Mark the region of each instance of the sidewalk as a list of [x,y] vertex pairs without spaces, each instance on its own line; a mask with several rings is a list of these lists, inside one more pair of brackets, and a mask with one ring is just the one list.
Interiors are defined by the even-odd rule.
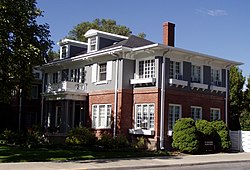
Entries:
[[110,159],[88,160],[77,161],[63,162],[36,162],[14,163],[0,163],[0,170],[59,170],[73,170],[96,169],[132,169],[150,167],[155,167],[155,168],[159,167],[179,166],[196,165],[216,163],[235,162],[250,162],[250,153],[218,153],[220,154],[198,155],[172,156],[161,157],[153,158],[140,158],[118,159]]

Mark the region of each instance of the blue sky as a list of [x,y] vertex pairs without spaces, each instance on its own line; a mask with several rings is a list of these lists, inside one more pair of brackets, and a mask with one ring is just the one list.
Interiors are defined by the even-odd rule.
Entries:
[[[146,34],[146,38],[157,43],[162,43],[162,26],[163,22],[169,21],[176,24],[175,29],[176,33],[175,46],[178,47],[215,56],[244,63],[244,65],[239,67],[243,70],[243,75],[248,77],[250,74],[250,62],[249,58],[250,54],[250,1],[224,0],[147,0],[128,0],[124,1],[112,0],[37,0],[37,7],[44,11],[44,18],[39,18],[39,22],[50,24],[51,38],[55,43],[66,36],[73,27],[82,22],[88,21],[92,21],[97,18],[113,19],[117,21],[117,24],[129,27],[133,34],[137,35],[138,33],[143,32]],[[56,44],[54,50],[58,49]]]

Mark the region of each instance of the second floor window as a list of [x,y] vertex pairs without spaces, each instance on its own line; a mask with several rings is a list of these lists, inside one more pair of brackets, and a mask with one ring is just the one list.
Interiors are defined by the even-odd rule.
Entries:
[[139,78],[155,78],[155,60],[153,59],[149,60],[145,60],[139,61]]
[[221,80],[220,75],[221,73],[219,69],[211,69],[211,84],[219,86],[221,86]]
[[181,63],[179,62],[174,61],[170,61],[170,71],[169,75],[170,73],[170,78],[177,79],[182,79],[181,74]]
[[201,82],[201,67],[200,66],[192,65],[191,70],[191,78],[192,82],[202,83]]
[[52,79],[52,83],[58,83],[58,73],[53,73],[52,77],[53,75]]
[[31,92],[31,99],[38,99],[38,85],[32,85]]
[[102,63],[104,64],[100,64],[99,67],[99,81],[103,81],[106,80],[107,70],[107,63]]

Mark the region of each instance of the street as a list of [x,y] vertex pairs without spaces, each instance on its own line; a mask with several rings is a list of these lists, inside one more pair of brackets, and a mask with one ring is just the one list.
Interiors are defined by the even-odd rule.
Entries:
[[250,168],[250,162],[241,162],[237,163],[219,163],[213,164],[201,165],[183,166],[170,167],[152,168],[143,168],[140,170],[144,169],[151,170],[184,170],[237,170],[249,170]]

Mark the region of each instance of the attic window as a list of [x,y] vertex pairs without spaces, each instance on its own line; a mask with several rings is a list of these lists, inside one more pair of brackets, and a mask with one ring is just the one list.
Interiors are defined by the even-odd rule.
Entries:
[[95,51],[96,49],[96,37],[92,37],[91,39],[90,37],[90,51]]
[[64,46],[62,48],[62,58],[66,58],[66,52],[67,48],[68,47]]

